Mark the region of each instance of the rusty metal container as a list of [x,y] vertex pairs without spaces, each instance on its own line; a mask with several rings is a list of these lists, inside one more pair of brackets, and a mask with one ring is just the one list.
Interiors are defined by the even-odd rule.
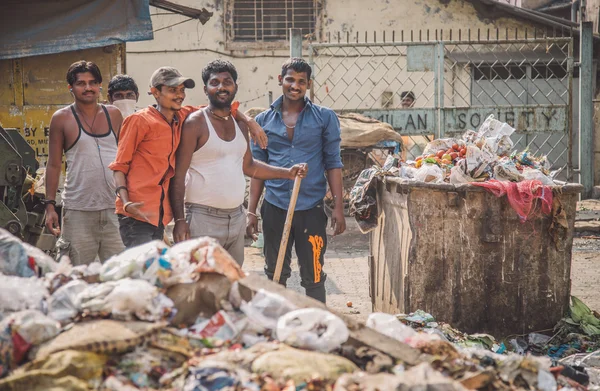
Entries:
[[380,180],[377,185],[377,202],[380,213],[379,224],[370,234],[370,288],[373,310],[390,313],[408,313],[420,309],[429,312],[437,319],[468,333],[485,332],[499,337],[552,328],[568,311],[570,290],[571,254],[577,201],[582,185],[572,184],[554,188],[561,193],[557,198],[566,214],[567,228],[551,228],[554,218],[550,216],[538,216],[522,224],[506,197],[497,198],[481,188],[470,185],[431,184],[408,182],[398,178],[387,178],[386,183]]

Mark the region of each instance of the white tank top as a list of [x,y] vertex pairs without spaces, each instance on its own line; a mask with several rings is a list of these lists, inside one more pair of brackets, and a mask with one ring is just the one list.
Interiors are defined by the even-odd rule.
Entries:
[[194,152],[186,177],[186,184],[185,203],[192,203],[222,209],[229,209],[238,207],[243,203],[244,199],[246,183],[243,172],[243,158],[249,145],[234,118],[235,136],[232,141],[224,141],[217,134],[205,110],[203,110],[209,133],[208,140],[201,148]]
[[117,140],[111,124],[110,117],[105,107],[101,105],[109,127],[108,132],[102,135],[94,135],[87,132],[83,127],[73,107],[71,109],[78,125],[79,135],[74,144],[65,152],[66,164],[66,175],[63,192],[61,195],[63,206],[67,209],[83,211],[96,211],[108,209],[114,209],[115,198],[113,173],[107,166],[115,160],[117,149]]

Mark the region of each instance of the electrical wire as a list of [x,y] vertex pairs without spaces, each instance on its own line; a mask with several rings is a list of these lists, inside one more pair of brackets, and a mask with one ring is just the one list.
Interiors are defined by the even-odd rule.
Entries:
[[153,29],[153,33],[160,31],[176,26],[187,22],[191,20],[193,20],[196,18],[189,18],[183,21],[178,22],[171,25],[167,26],[154,30]]

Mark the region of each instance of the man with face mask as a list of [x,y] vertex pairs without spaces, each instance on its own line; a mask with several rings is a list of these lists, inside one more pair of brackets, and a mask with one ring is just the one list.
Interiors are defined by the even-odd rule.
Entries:
[[110,81],[108,85],[108,99],[109,103],[117,107],[122,114],[123,118],[125,118],[135,112],[135,107],[139,97],[138,87],[133,78],[128,75],[115,75]]
[[176,242],[193,237],[209,236],[217,239],[239,264],[243,265],[244,255],[244,237],[246,218],[243,205],[246,184],[244,175],[265,180],[269,179],[292,180],[298,175],[302,177],[306,174],[306,165],[297,164],[288,168],[273,167],[253,159],[249,145],[248,128],[245,124],[237,122],[232,115],[232,103],[237,92],[237,71],[229,61],[216,60],[209,63],[202,71],[205,92],[208,97],[209,106],[192,114],[185,120],[182,133],[182,140],[177,151],[175,175],[172,181],[170,195],[175,221],[173,235]]
[[[173,215],[168,195],[170,180],[174,175],[176,166],[175,153],[181,141],[181,128],[186,116],[204,106],[183,106],[187,88],[195,88],[195,82],[190,78],[185,77],[174,67],[161,67],[154,72],[150,81],[150,92],[156,100],[156,104],[140,110],[128,116],[123,123],[116,158],[109,166],[114,172],[117,199],[116,206],[119,221],[121,237],[125,246],[129,248],[155,240],[163,240],[165,226],[172,220]],[[236,112],[236,118],[247,123],[256,139],[262,147],[266,146],[264,133],[257,123],[242,113]]]

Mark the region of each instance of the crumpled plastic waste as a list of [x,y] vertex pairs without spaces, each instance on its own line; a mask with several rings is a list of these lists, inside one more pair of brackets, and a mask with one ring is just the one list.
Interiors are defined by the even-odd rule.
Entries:
[[384,178],[387,176],[396,176],[404,170],[402,167],[398,169],[399,160],[396,156],[391,155],[386,158],[384,165],[380,168],[375,166],[363,170],[359,175],[355,184],[350,193],[349,214],[354,217],[358,224],[360,231],[364,234],[368,233],[376,227],[379,214],[377,207],[375,181],[376,178]]
[[88,289],[89,285],[84,280],[73,280],[59,288],[51,295],[48,301],[48,315],[62,324],[66,324],[73,320],[81,311],[81,300],[79,295]]
[[444,179],[444,174],[441,168],[434,164],[424,163],[414,174],[414,180],[427,183],[442,183]]
[[418,333],[410,327],[404,324],[398,320],[397,316],[384,313],[372,313],[367,317],[366,326],[375,330],[382,334],[400,341],[405,342],[410,338],[415,336]]
[[50,295],[44,284],[42,280],[35,277],[27,278],[12,276],[7,276],[0,273],[0,313],[3,314],[30,309],[35,309],[44,312],[45,306],[45,299]]
[[209,338],[218,339],[224,341],[230,341],[234,339],[247,324],[247,319],[236,317],[232,314],[228,314],[226,311],[220,310],[209,319],[204,320],[188,328],[188,334],[189,336],[202,339]]
[[349,330],[342,320],[328,311],[316,308],[306,308],[292,311],[280,317],[277,323],[277,329],[276,333],[277,339],[291,346],[324,352],[330,352],[338,348],[349,339]]
[[[29,245],[29,252],[24,243],[4,229],[0,228],[0,273],[7,275],[23,277],[30,277],[36,275],[35,271],[36,265],[36,259],[33,254],[30,255],[31,250],[37,250]],[[38,249],[35,254],[39,257],[41,262],[43,258],[49,257]]]
[[198,273],[218,273],[224,275],[232,282],[245,277],[245,274],[237,263],[215,239],[208,237],[201,238],[180,242],[169,249],[166,255],[167,259],[171,262],[173,273],[172,277],[168,280],[168,284],[192,282]]
[[17,332],[28,343],[32,345],[38,345],[53,338],[59,334],[61,328],[59,323],[55,320],[45,315],[41,312],[36,310],[26,310],[10,314],[0,322],[0,330],[10,327],[13,332]]
[[170,265],[164,256],[167,251],[167,245],[162,241],[157,240],[128,249],[106,260],[102,266],[99,273],[101,281],[114,281],[126,278],[143,279],[149,281],[152,285],[156,284],[161,270],[170,270]]
[[[242,389],[252,391],[261,389],[256,383],[254,386],[249,382],[244,382],[239,372],[231,369],[214,367],[205,367],[201,368],[192,368],[190,371],[190,375],[187,379],[183,391],[206,391],[233,390]],[[246,378],[250,378],[247,374]]]
[[496,120],[494,116],[490,114],[480,127],[477,134],[478,140],[474,141],[483,140],[489,146],[493,153],[500,156],[510,153],[513,147],[513,143],[510,137],[515,131],[515,129],[506,123]]
[[0,377],[4,376],[11,369],[22,362],[26,357],[28,352],[31,348],[55,337],[60,331],[60,324],[37,310],[27,310],[13,313],[3,319],[0,323]]
[[114,319],[125,320],[131,320],[135,318],[147,321],[157,321],[170,318],[172,314],[174,305],[173,301],[158,291],[158,289],[145,280],[138,280],[126,278],[121,280],[92,285],[79,295],[81,302],[81,309],[92,314],[111,314]]
[[276,330],[278,323],[278,319],[289,312],[297,309],[297,306],[293,304],[282,296],[260,289],[250,302],[242,302],[240,309],[248,318],[249,323],[248,327],[259,333]]
[[550,360],[538,357],[528,356],[524,357],[516,354],[510,354],[498,363],[499,376],[505,383],[513,384],[516,378],[519,377],[528,384],[531,389],[538,389],[544,391],[556,391],[557,385],[555,378],[550,372]]

